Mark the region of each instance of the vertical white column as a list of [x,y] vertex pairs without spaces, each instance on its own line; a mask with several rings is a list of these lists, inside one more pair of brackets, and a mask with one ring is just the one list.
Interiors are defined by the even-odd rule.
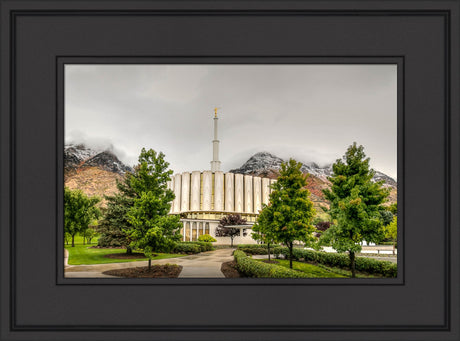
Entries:
[[210,171],[204,171],[203,174],[203,201],[202,210],[206,211],[210,211],[211,209],[212,193],[212,172]]
[[270,187],[270,179],[266,178],[262,178],[262,203],[268,205],[269,201]]
[[262,197],[261,184],[261,178],[259,177],[254,177],[253,180],[253,185],[254,189],[253,190],[254,196],[253,201],[254,199],[254,212],[257,213],[261,210],[262,206],[262,200],[261,195]]
[[181,210],[182,212],[187,211],[189,210],[190,192],[190,173],[186,172],[183,172],[181,180],[182,184],[181,195]]
[[[270,179],[270,184],[271,186],[277,181],[275,179]],[[270,186],[270,194],[271,192],[272,194],[273,190]]]
[[196,211],[200,210],[200,206],[201,186],[201,172],[199,171],[193,171],[191,175],[191,197],[190,210],[192,211]]
[[244,203],[243,182],[243,175],[241,174],[236,174],[234,175],[235,197],[235,212],[243,212],[244,206],[243,208]]
[[174,213],[179,213],[181,210],[180,206],[181,202],[181,174],[176,174],[174,180],[174,192],[175,196],[174,203]]
[[223,172],[219,171],[218,171],[214,173],[214,211],[223,211],[224,207],[224,177]]
[[185,241],[186,229],[186,223],[188,222],[184,221],[183,224],[183,241]]
[[226,173],[225,176],[225,211],[228,212],[233,212],[234,210],[234,174],[232,173]]
[[249,213],[253,213],[254,209],[253,204],[253,177],[250,175],[245,175],[244,178],[244,212]]

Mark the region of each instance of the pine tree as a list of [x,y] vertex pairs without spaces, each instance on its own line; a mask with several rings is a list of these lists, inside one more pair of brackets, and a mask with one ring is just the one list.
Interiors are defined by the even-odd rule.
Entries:
[[295,241],[300,241],[304,242],[306,246],[314,246],[315,238],[312,233],[316,231],[312,223],[315,214],[315,210],[309,197],[311,193],[306,189],[307,181],[307,177],[301,171],[302,164],[291,159],[281,165],[280,175],[277,180],[272,186],[273,191],[270,195],[269,205],[264,207],[257,221],[256,229],[267,236],[270,240],[283,243],[287,246],[289,250],[290,268],[292,268],[293,246]]
[[357,146],[356,141],[347,150],[342,159],[338,159],[333,165],[333,175],[328,178],[332,184],[331,189],[322,190],[330,205],[328,212],[334,221],[333,225],[322,234],[321,238],[323,242],[330,243],[337,252],[348,252],[349,254],[352,277],[356,276],[355,265],[355,254],[361,251],[361,245],[362,241],[377,242],[383,238],[383,232],[381,214],[382,206],[389,194],[388,190],[382,187],[383,181],[375,182],[371,181],[376,172],[369,167],[370,158],[366,158],[363,146]]
[[98,241],[98,245],[107,247],[114,246],[121,246],[126,248],[128,254],[132,254],[132,249],[130,245],[132,241],[130,237],[124,231],[130,228],[131,225],[127,219],[127,214],[134,204],[134,198],[137,196],[135,191],[131,187],[131,181],[134,174],[130,173],[126,173],[122,181],[117,180],[117,185],[118,193],[111,196],[104,196],[108,205],[105,210],[103,219],[101,220],[97,229],[101,235]]
[[70,235],[72,243],[71,246],[75,247],[74,238],[77,233],[82,233],[89,228],[89,224],[100,216],[100,211],[95,205],[101,200],[96,197],[89,197],[80,190],[72,190],[66,187],[65,186],[64,197],[64,231]]

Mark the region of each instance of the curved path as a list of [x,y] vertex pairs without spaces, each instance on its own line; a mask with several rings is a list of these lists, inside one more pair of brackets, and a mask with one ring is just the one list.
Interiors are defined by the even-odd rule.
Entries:
[[[152,260],[152,264],[164,264],[169,263],[181,265],[183,268],[178,278],[223,278],[225,277],[221,271],[221,263],[233,260],[232,254],[234,249],[225,248],[227,249],[220,249],[182,257],[156,260]],[[106,278],[115,277],[102,274],[102,272],[109,270],[134,267],[147,266],[149,261],[138,261],[134,262],[115,263],[105,264],[67,266],[65,269],[65,278]]]

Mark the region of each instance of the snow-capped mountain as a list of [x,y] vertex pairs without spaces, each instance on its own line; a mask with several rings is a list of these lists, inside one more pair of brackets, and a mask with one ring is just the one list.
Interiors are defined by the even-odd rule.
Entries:
[[[281,168],[281,163],[285,161],[281,158],[274,155],[268,152],[259,152],[250,157],[240,168],[231,170],[230,172],[235,173],[257,175],[275,178],[278,176],[278,172]],[[302,173],[307,173],[324,181],[328,181],[327,177],[332,176],[332,164],[321,167],[313,162],[305,162],[299,160],[303,165],[301,169]],[[385,181],[384,185],[387,186],[397,188],[397,183],[393,178],[381,172],[377,171],[374,177],[375,182],[381,180]]]
[[66,171],[77,170],[88,167],[95,167],[122,175],[129,171],[132,171],[132,168],[126,165],[118,159],[118,157],[109,150],[98,150],[90,148],[82,144],[76,145],[66,145],[64,151],[64,163]]

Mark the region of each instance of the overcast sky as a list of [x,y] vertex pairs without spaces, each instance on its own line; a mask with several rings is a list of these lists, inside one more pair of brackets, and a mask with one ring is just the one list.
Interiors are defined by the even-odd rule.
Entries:
[[65,65],[65,143],[85,143],[92,147],[102,148],[112,145],[120,159],[130,165],[135,164],[142,147],[163,151],[171,168],[176,172],[211,169],[213,131],[213,107],[220,107],[219,119],[220,158],[224,172],[239,167],[255,152],[267,151],[283,158],[293,157],[304,162],[330,163],[341,157],[353,141],[363,145],[373,168],[397,178],[397,84],[396,65]]

